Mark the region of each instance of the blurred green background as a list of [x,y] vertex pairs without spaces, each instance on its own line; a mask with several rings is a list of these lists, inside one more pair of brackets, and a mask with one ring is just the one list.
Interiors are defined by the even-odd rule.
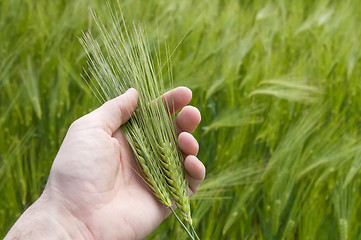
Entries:
[[[194,90],[192,104],[201,110],[202,121],[195,135],[200,144],[199,157],[207,167],[207,177],[198,194],[193,197],[192,207],[197,233],[203,239],[359,239],[361,235],[361,185],[360,172],[361,164],[360,117],[361,99],[360,36],[361,9],[359,1],[295,0],[259,1],[206,1],[129,0],[120,2],[126,21],[143,23],[151,41],[159,41],[161,45],[167,44],[171,51],[178,46],[171,60],[175,86],[184,85]],[[107,16],[106,5],[103,1],[0,0],[0,237],[4,236],[10,227],[26,208],[37,199],[45,184],[53,160],[69,126],[76,119],[100,105],[81,76],[85,62],[85,54],[77,38],[85,31],[95,29],[88,8],[94,8],[103,19]],[[186,235],[174,218],[170,216],[148,239],[186,239]]]

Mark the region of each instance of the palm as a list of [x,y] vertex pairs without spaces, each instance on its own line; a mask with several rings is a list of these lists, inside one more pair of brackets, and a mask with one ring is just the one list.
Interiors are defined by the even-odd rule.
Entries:
[[[144,220],[147,222],[160,222],[166,217],[167,209],[159,203],[148,189],[146,185],[133,169],[136,169],[134,157],[128,144],[120,130],[116,131],[111,137],[107,132],[96,129],[83,129],[78,131],[69,131],[60,152],[56,158],[67,159],[54,163],[54,170],[50,178],[50,182],[53,178],[70,179],[72,181],[57,183],[56,181],[51,185],[57,189],[62,189],[63,195],[71,196],[68,204],[71,206],[73,214],[84,222],[95,236],[100,235],[97,230],[100,228],[102,233],[100,239],[117,239],[121,237],[125,239],[139,238],[149,232],[156,227],[142,222]],[[81,149],[85,147],[84,151],[77,151],[76,154],[66,148],[72,148]],[[133,229],[136,226],[148,226],[145,228]],[[70,153],[70,156],[63,156],[62,153]],[[68,144],[67,137],[72,139],[69,145]],[[89,159],[92,159],[93,164],[89,164]],[[94,150],[91,152],[88,151],[89,148]],[[120,232],[122,236],[117,236]]]

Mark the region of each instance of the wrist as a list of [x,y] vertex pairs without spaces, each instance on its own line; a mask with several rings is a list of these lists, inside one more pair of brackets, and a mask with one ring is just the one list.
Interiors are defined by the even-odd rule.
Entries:
[[6,240],[15,239],[87,239],[93,239],[92,235],[85,224],[75,217],[61,204],[55,201],[51,201],[43,194],[39,199],[26,210],[13,226],[5,238]]

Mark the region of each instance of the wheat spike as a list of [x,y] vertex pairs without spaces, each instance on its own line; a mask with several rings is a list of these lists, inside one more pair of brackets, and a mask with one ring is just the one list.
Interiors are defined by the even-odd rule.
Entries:
[[163,167],[162,169],[164,174],[165,174],[169,189],[172,196],[177,206],[181,212],[184,219],[192,226],[192,221],[189,202],[187,187],[187,182],[184,176],[180,162],[178,158],[178,154],[174,147],[171,143],[163,143],[162,146],[159,146],[160,158]]
[[160,171],[160,169],[157,163],[150,159],[155,159],[154,152],[150,148],[150,144],[143,144],[148,142],[143,133],[139,128],[134,127],[135,132],[125,131],[125,137],[133,140],[129,142],[135,155],[139,169],[141,169],[141,176],[143,179],[151,189],[153,193],[158,199],[162,203],[168,207],[172,207],[172,203],[168,192],[166,187],[166,183]]
[[[105,101],[116,97],[125,92],[128,88],[133,87],[139,92],[137,111],[126,124],[122,126],[122,130],[134,153],[139,169],[139,174],[162,204],[170,208],[179,221],[192,239],[196,236],[192,223],[188,191],[188,183],[185,176],[182,155],[178,147],[177,139],[171,116],[169,115],[170,109],[173,104],[160,97],[164,90],[163,81],[161,73],[162,67],[160,60],[156,57],[157,69],[151,55],[151,49],[146,35],[142,28],[134,24],[129,30],[125,24],[121,11],[114,11],[113,6],[109,5],[111,20],[110,27],[106,27],[93,11],[93,16],[99,31],[101,44],[96,41],[90,33],[85,33],[80,40],[88,56],[88,77],[92,76],[93,78],[89,85],[100,100]],[[173,210],[171,198],[173,199],[183,218],[191,227],[192,235]],[[159,49],[154,49],[157,55]]]

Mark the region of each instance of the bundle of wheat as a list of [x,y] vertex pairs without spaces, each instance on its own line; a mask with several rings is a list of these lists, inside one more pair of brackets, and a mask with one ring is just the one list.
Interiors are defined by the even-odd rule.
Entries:
[[[159,47],[151,48],[146,34],[140,25],[133,24],[129,29],[125,24],[120,9],[113,10],[114,6],[108,5],[111,18],[111,27],[106,27],[99,17],[92,11],[93,17],[100,33],[100,44],[94,38],[91,33],[84,33],[80,41],[86,51],[88,59],[88,71],[89,85],[100,100],[104,102],[118,96],[131,87],[137,89],[139,94],[138,107],[136,112],[126,124],[122,126],[122,130],[132,148],[138,164],[139,174],[149,187],[160,202],[169,207],[192,239],[198,238],[193,227],[190,208],[188,186],[184,170],[182,154],[178,148],[177,139],[171,115],[173,103],[163,98],[159,98],[164,90],[162,71],[163,66],[159,60]],[[172,199],[179,210],[184,221],[188,223],[190,230],[185,226],[172,207]],[[156,50],[155,62],[151,54],[151,50]]]

